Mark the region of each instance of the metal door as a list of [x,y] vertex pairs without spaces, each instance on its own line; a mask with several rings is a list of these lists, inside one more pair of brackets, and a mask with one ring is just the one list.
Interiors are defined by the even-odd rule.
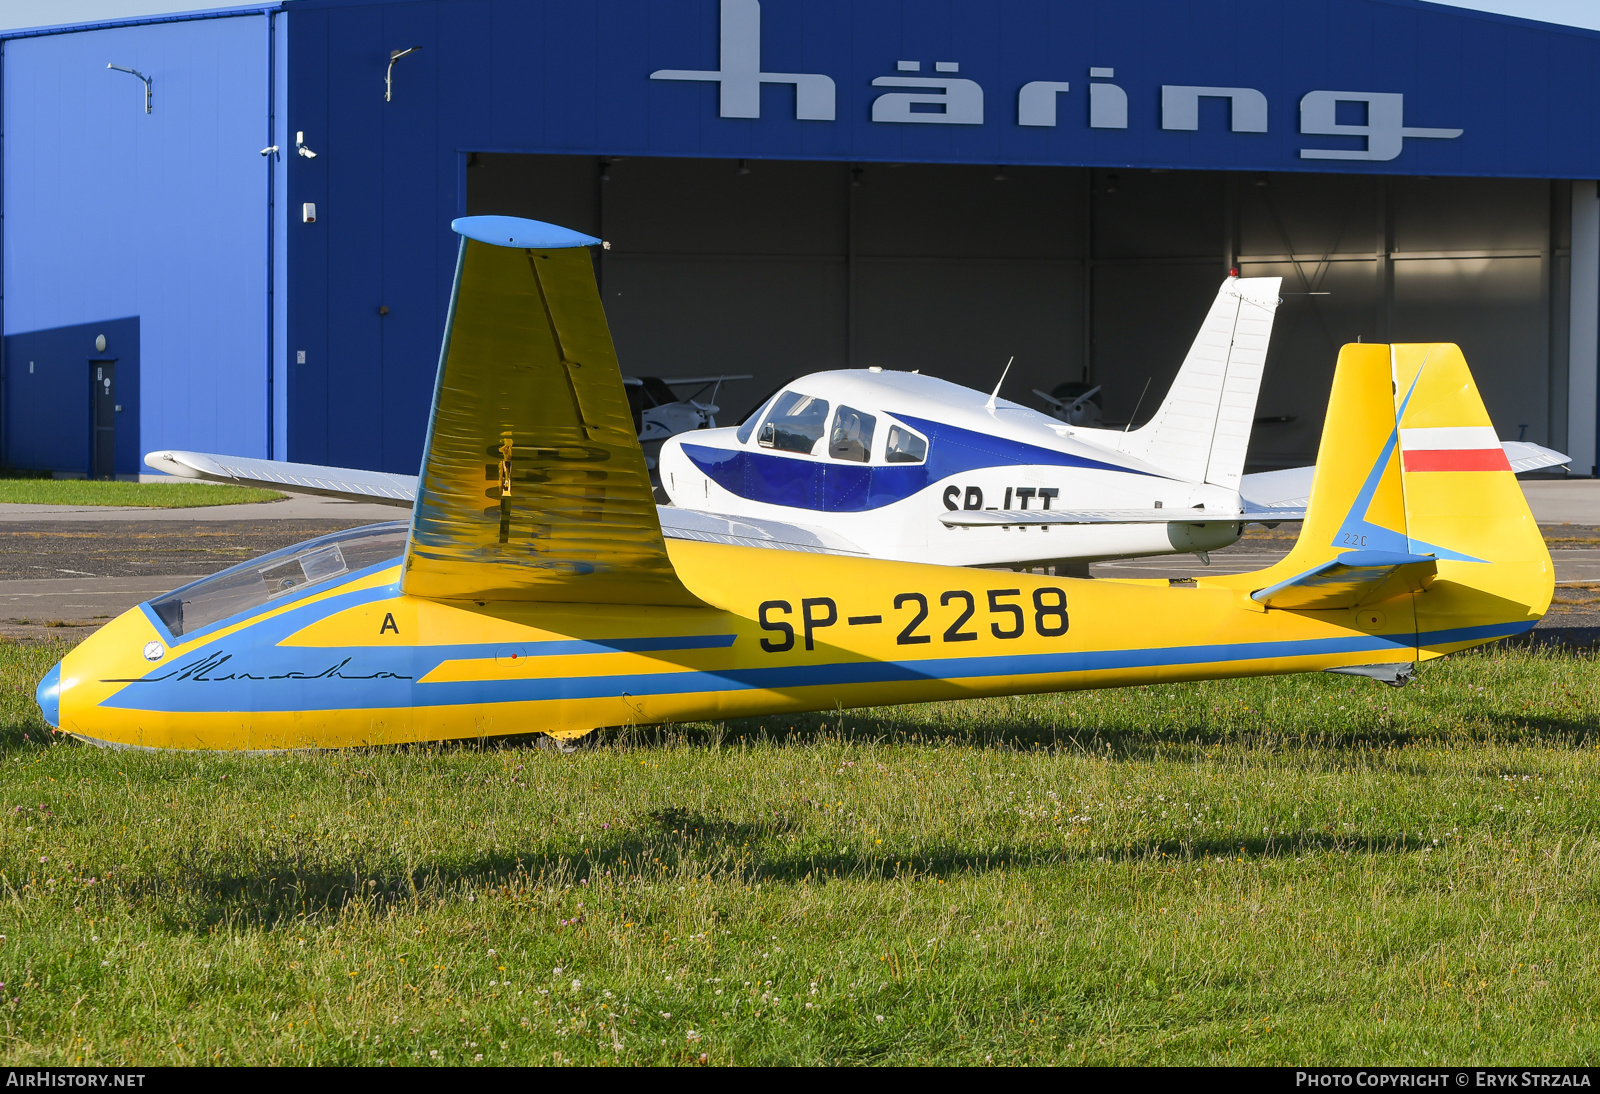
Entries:
[[92,410],[91,477],[95,479],[114,479],[115,431],[115,407],[114,362],[92,361]]

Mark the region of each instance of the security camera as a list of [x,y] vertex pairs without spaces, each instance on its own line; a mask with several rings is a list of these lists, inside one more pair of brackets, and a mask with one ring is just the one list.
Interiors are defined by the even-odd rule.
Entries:
[[304,142],[304,131],[297,131],[296,136],[296,150],[299,155],[309,159],[313,159],[317,157],[317,153],[308,148]]

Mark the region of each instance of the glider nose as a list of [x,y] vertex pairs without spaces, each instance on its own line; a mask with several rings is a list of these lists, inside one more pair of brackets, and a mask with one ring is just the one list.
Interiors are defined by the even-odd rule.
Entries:
[[58,662],[41,680],[36,691],[36,699],[44,719],[52,729],[58,729],[60,721],[60,707],[59,700],[61,673],[61,666]]

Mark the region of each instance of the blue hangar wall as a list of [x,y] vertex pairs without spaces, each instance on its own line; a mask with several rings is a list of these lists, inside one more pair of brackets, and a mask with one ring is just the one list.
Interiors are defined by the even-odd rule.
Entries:
[[[285,386],[281,379],[283,315],[272,339],[269,269],[281,298],[285,263],[269,261],[269,172],[276,172],[281,195],[283,163],[261,155],[273,111],[269,60],[287,56],[268,39],[279,17],[257,12],[222,18],[189,18],[4,40],[4,462],[9,466],[78,473],[89,471],[89,376],[93,360],[117,359],[116,474],[139,474],[142,452],[164,446],[283,457],[283,442],[269,449],[268,363],[270,345],[280,374],[275,428],[283,435]],[[151,112],[144,110],[144,87],[135,76],[107,69],[108,62],[135,69],[153,79]],[[93,339],[104,332],[109,346],[98,352]]]
[[[1217,169],[1436,176],[1600,177],[1600,35],[1399,0],[1232,0],[1034,0],[893,2],[858,0],[610,0],[602,2],[296,0],[289,8],[290,124],[319,155],[290,158],[289,458],[411,472],[417,465],[457,245],[447,223],[463,211],[470,152]],[[391,99],[383,95],[391,51],[421,47],[393,65]],[[316,204],[316,223],[300,222],[302,203]]]
[[[1401,0],[1232,0],[926,0],[296,0],[280,5],[6,37],[3,47],[3,396],[0,461],[77,472],[89,450],[86,388],[95,332],[139,345],[119,358],[118,473],[136,472],[124,454],[180,446],[410,472],[416,469],[457,246],[448,221],[464,211],[473,153],[674,160],[816,161],[817,170],[881,164],[1157,169],[1376,176],[1594,179],[1600,176],[1600,35]],[[1592,448],[1596,397],[1592,378],[1570,388]],[[154,78],[154,110],[144,114],[141,84],[106,63],[124,64]],[[1593,313],[1594,277],[1578,278],[1575,234],[1573,284]],[[384,81],[392,50],[421,47],[394,64],[390,97]]]

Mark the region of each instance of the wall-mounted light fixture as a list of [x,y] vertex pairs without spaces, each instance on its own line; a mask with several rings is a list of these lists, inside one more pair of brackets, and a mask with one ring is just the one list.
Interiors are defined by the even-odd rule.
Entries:
[[133,75],[144,83],[145,98],[145,114],[152,114],[152,82],[151,78],[129,67],[108,63],[108,69],[124,72]]
[[386,71],[385,84],[385,102],[390,101],[392,92],[392,71],[395,64],[402,57],[418,51],[421,47],[410,47],[403,50],[391,50],[390,60]]
[[304,131],[297,131],[296,136],[296,150],[298,155],[309,159],[313,159],[317,157],[317,153],[307,147],[304,142]]

